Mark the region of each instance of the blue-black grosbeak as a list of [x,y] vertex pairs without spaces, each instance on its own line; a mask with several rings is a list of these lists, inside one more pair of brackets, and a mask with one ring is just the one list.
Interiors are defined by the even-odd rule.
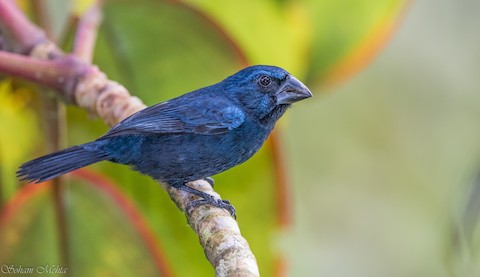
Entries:
[[129,165],[138,171],[177,188],[202,197],[196,204],[209,204],[228,209],[234,216],[234,210],[228,201],[214,198],[210,195],[187,186],[186,182],[209,177],[244,162],[259,150],[278,120],[292,103],[313,96],[308,88],[297,79],[281,68],[272,66],[259,65],[246,68],[218,83],[183,95],[147,108],[136,113],[114,126],[103,136],[92,142],[76,146],[35,159],[22,165],[17,172],[20,179],[38,182],[42,182],[82,167],[104,160]]

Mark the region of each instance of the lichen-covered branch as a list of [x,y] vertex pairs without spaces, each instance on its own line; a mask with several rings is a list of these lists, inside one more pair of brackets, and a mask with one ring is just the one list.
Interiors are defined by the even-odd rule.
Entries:
[[[204,205],[206,206],[199,206],[192,210],[186,213],[189,224],[198,236],[207,258],[214,268],[217,276],[259,276],[259,272],[255,257],[251,251],[247,241],[242,237],[237,223],[226,210]],[[185,211],[186,205],[197,198],[197,197],[183,191],[178,190],[167,185],[163,185],[180,210]],[[189,186],[218,197],[220,197],[212,188],[210,184],[204,180],[198,180],[189,183]]]
[[[46,39],[43,31],[31,23],[12,2],[0,0],[0,18],[1,34],[9,34],[4,37],[8,49],[21,55],[8,52],[0,51],[0,72],[20,77],[54,88],[63,100],[71,104],[77,105],[99,116],[110,126],[146,107],[138,97],[131,96],[125,87],[109,79],[95,66],[88,63],[91,58],[91,50],[96,36],[90,32],[96,32],[95,22],[98,18],[96,14],[86,14],[92,18],[84,20],[89,27],[82,26],[75,43],[75,50],[73,55],[67,55],[63,53],[51,42]],[[259,276],[255,258],[248,245],[247,241],[242,237],[237,223],[226,210],[211,206],[199,206],[187,212],[184,208],[197,197],[185,192],[176,190],[166,184],[162,184],[179,209],[184,212],[190,225],[197,235],[208,259],[215,269],[216,276]],[[218,196],[207,182],[199,180],[191,182],[191,186],[202,191]],[[87,41],[81,42],[83,36]],[[99,12],[93,9],[92,13]]]

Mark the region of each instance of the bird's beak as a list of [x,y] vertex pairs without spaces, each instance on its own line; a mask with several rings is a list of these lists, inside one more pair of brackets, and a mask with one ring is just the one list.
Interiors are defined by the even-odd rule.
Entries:
[[312,94],[308,88],[304,84],[294,77],[290,75],[284,82],[279,89],[276,95],[277,99],[276,103],[277,105],[282,104],[290,104],[307,98],[312,97]]

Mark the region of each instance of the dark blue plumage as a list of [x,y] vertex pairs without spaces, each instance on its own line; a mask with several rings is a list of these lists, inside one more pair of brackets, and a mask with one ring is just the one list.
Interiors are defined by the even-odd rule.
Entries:
[[292,103],[310,97],[311,93],[302,83],[281,68],[270,66],[250,66],[218,83],[147,108],[134,114],[111,128],[106,134],[95,141],[73,147],[27,162],[20,167],[18,175],[21,179],[37,182],[45,181],[81,167],[103,160],[129,165],[138,171],[183,190],[196,194],[204,198],[197,204],[210,204],[227,208],[233,213],[233,208],[225,201],[221,201],[185,185],[186,182],[211,176],[244,162],[257,152],[268,136],[277,121]]

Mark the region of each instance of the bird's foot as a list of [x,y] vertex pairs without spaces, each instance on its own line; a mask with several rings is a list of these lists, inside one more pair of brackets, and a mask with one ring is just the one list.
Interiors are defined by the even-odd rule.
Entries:
[[235,220],[236,218],[236,211],[233,205],[232,206],[228,200],[217,199],[212,196],[203,199],[195,200],[191,202],[187,205],[186,210],[189,211],[193,208],[203,205],[211,205],[217,207],[222,208],[228,211]]
[[[188,186],[183,183],[170,184],[177,189],[185,191],[203,198],[204,199],[195,200],[186,205],[186,211],[189,212],[193,208],[203,205],[209,205],[225,209],[231,214],[234,219],[236,219],[236,212],[235,208],[231,205],[229,201],[216,198],[209,194],[199,190],[192,188]],[[209,177],[206,177],[209,179],[214,180]],[[210,183],[207,179],[206,181]]]

